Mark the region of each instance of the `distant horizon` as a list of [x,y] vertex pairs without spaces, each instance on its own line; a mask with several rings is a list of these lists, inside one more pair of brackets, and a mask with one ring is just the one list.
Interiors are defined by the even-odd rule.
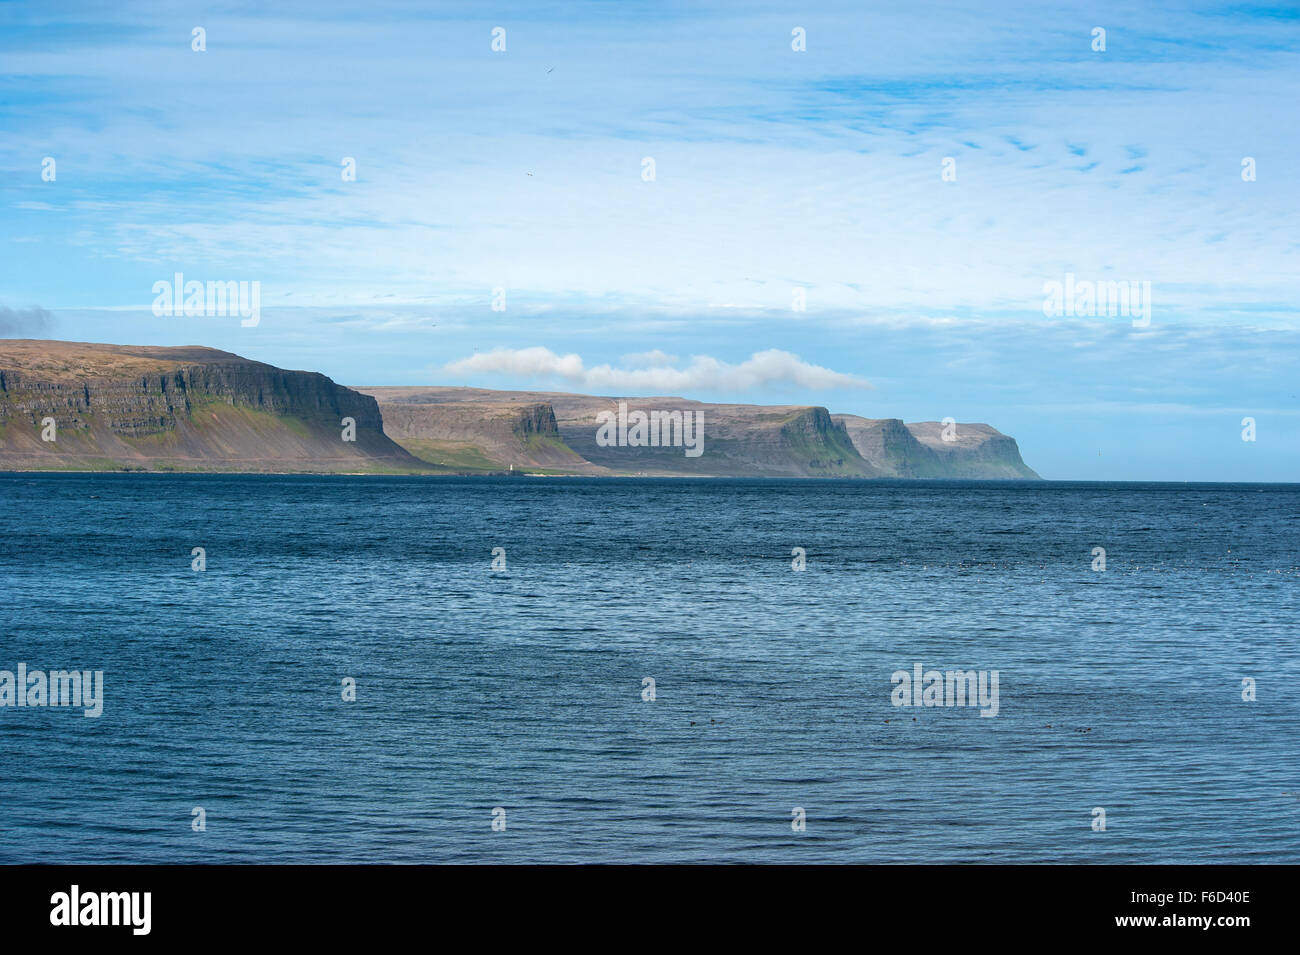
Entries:
[[[511,388],[429,381],[380,384],[373,382],[351,382],[326,374],[336,384],[361,392],[366,389],[394,387],[479,390],[502,393],[530,393],[542,395],[577,395],[611,399],[670,399],[714,405],[749,405],[771,407],[820,407],[835,415],[854,415],[875,420],[890,418],[909,424],[939,423],[941,419],[912,418],[892,415],[882,416],[842,410],[832,405],[817,401],[791,402],[721,401],[691,397],[687,394],[633,393],[601,393],[540,387]],[[1015,434],[1006,431],[993,421],[959,421],[958,424],[985,425],[1016,440],[1024,463],[1038,473],[1041,482],[1052,483],[1141,484],[1181,484],[1291,486],[1300,481],[1248,480],[1117,478],[1110,477],[1090,478],[1053,477],[1044,476]],[[21,339],[0,337],[0,348],[4,341],[26,341],[38,344],[52,342],[134,348],[197,348],[218,351],[285,370],[322,373],[319,369],[267,362],[257,357],[191,341],[173,345],[158,345],[140,342],[94,342],[54,338]],[[904,483],[943,483],[950,481],[1003,483],[996,479],[946,478],[903,478],[885,477],[859,478],[683,476],[707,480],[847,480],[897,481]],[[6,471],[0,468],[0,473],[95,473],[78,471],[60,472],[42,472]],[[678,480],[682,478],[648,476],[644,480]]]

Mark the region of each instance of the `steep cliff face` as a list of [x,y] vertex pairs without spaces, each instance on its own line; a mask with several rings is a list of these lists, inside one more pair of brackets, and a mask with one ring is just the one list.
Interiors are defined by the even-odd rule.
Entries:
[[589,474],[605,473],[602,469],[583,459],[565,444],[559,432],[553,408],[546,402],[456,403],[428,404],[394,401],[380,405],[385,433],[417,458],[439,469],[462,471],[501,471],[509,469]]
[[1001,433],[987,424],[977,423],[957,423],[950,435],[951,441],[943,441],[943,424],[931,421],[907,424],[907,428],[917,439],[919,443],[934,453],[947,477],[975,479],[1039,479],[1039,475],[1023,463],[1016,439]]
[[849,477],[878,477],[877,470],[856,451],[843,423],[835,421],[826,408],[813,407],[801,410],[782,426],[781,433],[788,452],[803,472],[802,476]]
[[859,454],[884,476],[914,479],[1037,479],[1038,475],[1024,464],[1015,440],[984,424],[957,423],[952,433],[953,441],[943,441],[943,425],[939,422],[923,422],[905,425],[900,419],[868,419],[853,415],[834,415],[835,419],[843,424]]
[[834,415],[835,420],[844,427],[858,453],[883,477],[917,479],[931,479],[944,477],[942,463],[931,450],[922,445],[900,419],[867,419],[852,415]]
[[[377,471],[417,469],[421,465],[385,436],[377,403],[316,373],[285,370],[212,349],[117,346],[82,343],[0,340],[0,469],[97,469],[301,471]],[[355,441],[344,441],[343,418],[355,420]]]
[[560,393],[502,392],[456,387],[346,389],[318,373],[286,370],[205,347],[165,348],[0,339],[0,469],[482,473],[508,470],[583,475],[1021,479],[1038,477],[1022,461],[1015,440],[984,424],[957,424],[954,441],[943,441],[943,425],[830,414],[824,407],[711,404],[674,397],[617,398]]
[[[617,473],[655,475],[802,477],[843,477],[866,476],[863,465],[843,430],[834,425],[825,409],[804,407],[710,404],[669,397],[595,398],[584,396],[558,396],[553,399],[560,430],[568,445],[585,458]],[[602,411],[617,415],[620,400],[630,413],[690,415],[700,431],[699,455],[688,455],[685,441],[664,447],[636,447],[629,444],[600,444],[598,416]]]
[[[560,437],[567,448],[596,471],[582,471],[568,465],[572,473],[609,473],[627,475],[686,476],[859,477],[878,476],[859,455],[843,426],[835,422],[826,409],[806,406],[769,406],[703,403],[675,397],[603,397],[562,393],[504,392],[468,388],[434,387],[426,388],[361,388],[379,399],[389,435],[411,448],[409,434],[397,433],[393,408],[418,404],[430,409],[422,424],[425,434],[444,436],[463,411],[524,403],[545,404],[552,408]],[[617,440],[617,430],[600,441],[602,412],[617,419],[621,403],[627,414],[674,415],[701,423],[700,455],[687,455],[686,440],[647,446]]]

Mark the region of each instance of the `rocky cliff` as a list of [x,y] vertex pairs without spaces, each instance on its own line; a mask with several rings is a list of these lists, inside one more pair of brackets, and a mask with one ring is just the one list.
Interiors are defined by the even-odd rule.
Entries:
[[884,476],[914,479],[1038,479],[1038,475],[1022,461],[1016,440],[985,424],[956,422],[949,433],[950,441],[943,440],[944,425],[939,422],[924,422],[905,424],[899,419],[868,419],[853,415],[840,414],[832,417],[845,427],[858,453]]
[[824,407],[705,403],[677,397],[602,397],[567,393],[509,392],[453,387],[381,387],[352,390],[316,373],[286,370],[202,346],[172,348],[0,339],[0,469],[116,470],[120,469],[276,472],[517,473],[677,476],[1036,479],[1021,459],[1015,440],[984,424],[957,424],[946,442],[942,424],[832,414]]
[[499,402],[425,404],[412,402],[393,402],[382,405],[383,426],[386,434],[417,458],[437,468],[460,471],[500,471],[512,468],[532,471],[589,474],[607,473],[605,469],[586,461],[565,444],[560,435],[553,408],[548,402]]
[[[533,468],[540,462],[518,442],[492,437],[497,419],[514,420],[522,409],[550,408],[545,432],[555,453],[544,466],[559,472],[667,476],[844,477],[1032,479],[1038,476],[1022,463],[1015,441],[984,424],[957,424],[955,443],[944,442],[937,421],[908,425],[897,419],[871,419],[835,414],[817,406],[771,406],[705,403],[674,397],[600,397],[567,393],[511,392],[455,387],[381,387],[358,389],[379,399],[387,433],[415,455],[438,465],[459,461],[482,469]],[[682,446],[659,442],[647,447],[601,439],[601,414],[617,419],[621,406],[625,413],[699,415],[703,423],[702,454],[689,457]],[[567,454],[562,458],[554,445],[561,445]]]
[[[507,392],[451,387],[360,388],[378,399],[389,434],[412,453],[424,457],[424,451],[409,430],[395,431],[393,421],[412,421],[404,416],[413,406],[425,409],[420,420],[424,434],[443,441],[465,409],[479,408],[479,418],[524,404],[550,407],[556,426],[556,437],[583,467],[556,462],[555,468],[566,472],[662,476],[707,476],[866,477],[875,475],[854,449],[845,428],[835,423],[826,409],[817,407],[708,404],[675,397],[642,397],[614,398],[562,393]],[[685,442],[662,441],[646,447],[628,443],[600,440],[600,415],[617,419],[621,402],[627,412],[669,417],[673,428],[689,414],[692,421],[702,421],[701,454],[688,456]],[[510,460],[494,449],[487,456],[498,471]],[[685,436],[673,430],[670,437]]]
[[957,423],[950,435],[951,441],[942,440],[943,424],[930,421],[907,424],[907,428],[923,446],[933,451],[943,467],[945,477],[977,479],[1039,479],[1039,475],[1023,463],[1016,440],[984,423]]
[[[568,445],[582,457],[619,474],[782,477],[862,477],[871,476],[842,427],[835,424],[825,408],[798,406],[770,406],[702,403],[674,397],[608,398],[561,394],[552,398],[561,434]],[[598,417],[603,411],[617,416],[620,400],[630,412],[693,415],[703,430],[699,456],[688,456],[683,445],[640,447],[598,443]]]
[[[424,467],[385,435],[377,403],[316,373],[283,369],[203,347],[164,348],[0,339],[0,469],[310,471],[404,471]],[[344,417],[355,421],[355,441],[344,441]]]

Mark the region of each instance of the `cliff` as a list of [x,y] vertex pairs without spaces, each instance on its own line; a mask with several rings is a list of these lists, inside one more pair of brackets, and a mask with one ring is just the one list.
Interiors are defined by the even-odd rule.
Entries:
[[[940,422],[905,424],[899,419],[868,419],[853,415],[833,414],[817,406],[771,406],[703,403],[676,397],[603,397],[566,393],[503,391],[458,387],[366,387],[360,390],[379,399],[387,433],[415,455],[441,465],[452,441],[459,460],[466,461],[470,445],[481,449],[480,469],[531,468],[538,460],[519,444],[493,439],[486,422],[518,414],[520,409],[550,408],[547,427],[540,429],[553,444],[561,445],[572,458],[551,457],[545,465],[560,472],[664,476],[843,477],[926,479],[1037,479],[1037,475],[1022,462],[1015,440],[984,424],[956,424],[955,442],[943,442]],[[621,402],[629,412],[699,414],[703,421],[703,453],[692,458],[679,446],[628,446],[599,441],[601,413],[616,416]]]
[[[425,456],[410,432],[393,430],[397,414],[412,407],[425,408],[422,425],[433,438],[443,441],[462,409],[498,409],[524,404],[549,406],[556,424],[556,438],[578,459],[594,470],[557,465],[568,472],[660,476],[862,477],[877,476],[856,452],[846,431],[824,408],[703,403],[676,397],[602,397],[565,393],[507,392],[451,387],[360,388],[361,392],[377,397],[389,434],[416,456]],[[700,415],[703,422],[703,453],[691,457],[682,443],[651,446],[599,442],[600,414],[616,417],[621,401],[629,412],[663,415]],[[488,455],[498,470],[506,459]]]
[[[192,346],[174,348],[0,339],[0,470],[172,470],[274,472],[497,473],[506,471],[579,475],[766,477],[1037,479],[1023,462],[1015,440],[984,424],[956,424],[953,441],[943,441],[943,425],[835,414],[819,406],[704,403],[678,397],[615,397],[451,387],[379,387],[351,390],[318,373],[286,370],[214,349]],[[344,418],[354,419],[354,440],[344,440]]]
[[951,443],[942,440],[943,424],[931,421],[907,424],[907,428],[921,444],[935,453],[945,471],[945,477],[979,479],[1039,479],[1039,475],[1023,463],[1016,440],[984,423],[957,423]]
[[858,453],[884,476],[915,479],[1039,479],[1038,475],[1023,462],[1016,441],[986,424],[956,422],[951,433],[952,441],[943,441],[943,424],[939,422],[924,422],[905,424],[899,419],[868,419],[853,415],[840,414],[832,416],[845,427]]
[[381,406],[385,433],[409,452],[434,467],[460,471],[497,471],[526,468],[531,471],[598,475],[606,470],[584,459],[565,444],[560,435],[552,406],[544,402],[499,402],[429,404],[394,402]]
[[[385,435],[377,403],[316,373],[286,370],[213,349],[198,347],[166,348],[23,340],[0,340],[0,470],[189,470],[295,472],[413,471],[425,467]],[[355,419],[355,441],[343,441],[342,418]]]

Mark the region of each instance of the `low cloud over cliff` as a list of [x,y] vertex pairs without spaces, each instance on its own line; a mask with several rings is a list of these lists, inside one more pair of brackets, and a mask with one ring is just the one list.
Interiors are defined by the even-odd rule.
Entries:
[[732,365],[709,356],[695,356],[683,367],[676,367],[676,357],[657,352],[626,357],[639,367],[622,368],[604,364],[587,368],[579,354],[558,355],[543,346],[520,349],[501,348],[454,361],[444,366],[442,372],[462,379],[477,375],[502,375],[529,381],[564,381],[567,385],[604,392],[627,393],[686,393],[694,391],[748,391],[775,384],[789,384],[813,390],[844,388],[871,388],[869,381],[805,362],[792,353],[774,349],[754,353],[747,361]]

